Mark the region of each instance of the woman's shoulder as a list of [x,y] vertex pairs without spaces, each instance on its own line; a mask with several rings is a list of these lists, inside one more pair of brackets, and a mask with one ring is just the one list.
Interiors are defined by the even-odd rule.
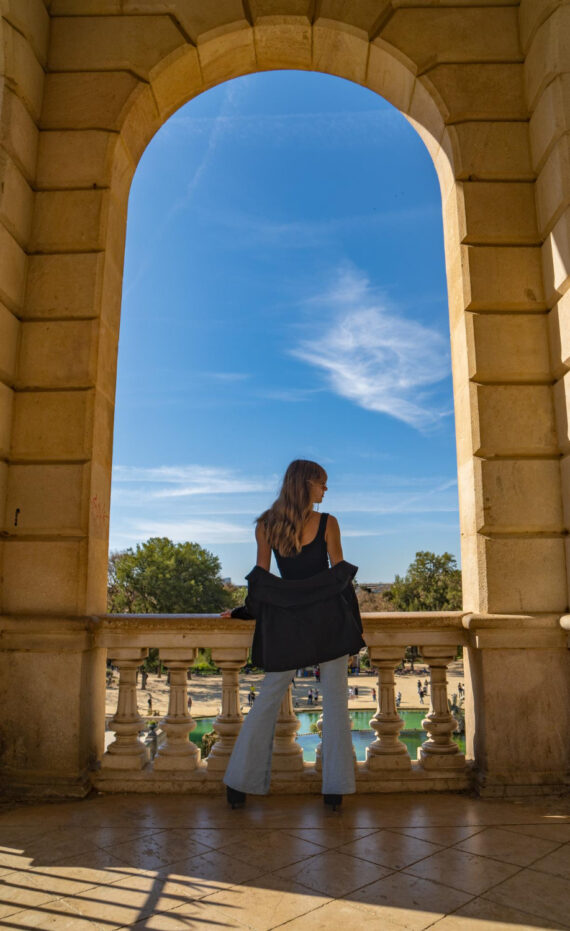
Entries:
[[324,534],[327,541],[340,537],[340,529],[338,521],[336,517],[332,514],[328,514],[325,526]]

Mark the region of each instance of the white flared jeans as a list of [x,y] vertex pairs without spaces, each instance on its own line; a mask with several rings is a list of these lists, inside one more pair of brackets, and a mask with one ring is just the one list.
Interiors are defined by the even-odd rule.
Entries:
[[[259,693],[243,723],[224,775],[223,782],[234,789],[251,794],[268,794],[270,786],[273,741],[277,715],[283,697],[297,670],[290,670],[266,673]],[[323,698],[322,761],[322,793],[327,794],[350,794],[355,792],[355,771],[347,696],[347,671],[348,655],[320,664],[320,684]]]

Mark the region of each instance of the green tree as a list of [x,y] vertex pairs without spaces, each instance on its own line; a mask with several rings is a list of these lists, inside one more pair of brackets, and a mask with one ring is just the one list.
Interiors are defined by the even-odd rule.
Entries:
[[111,553],[109,562],[108,610],[113,613],[214,613],[233,606],[236,602],[236,596],[225,587],[219,575],[221,566],[217,557],[196,543],[176,543],[165,537],[153,537],[132,549]]
[[395,580],[385,597],[389,598],[396,610],[406,611],[462,610],[461,573],[457,566],[455,557],[447,552],[440,555],[427,551],[419,551],[404,577],[396,575]]

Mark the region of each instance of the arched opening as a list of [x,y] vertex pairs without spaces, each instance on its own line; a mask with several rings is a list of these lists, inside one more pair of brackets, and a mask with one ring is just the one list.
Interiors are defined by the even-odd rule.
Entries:
[[[346,558],[358,565],[360,582],[382,583],[404,574],[419,550],[459,555],[455,447],[440,192],[433,164],[416,132],[389,103],[352,83],[331,76],[285,71],[243,77],[206,92],[179,110],[155,136],[140,161],[130,193],[116,406],[110,548],[116,552],[155,537],[197,542],[220,559],[223,576],[241,585],[254,560],[253,521],[275,494],[279,473],[295,455],[327,463],[330,489],[323,507],[341,521]],[[401,676],[404,715],[420,701],[413,676]],[[130,607],[130,611],[215,611],[197,601],[178,606]],[[367,699],[370,716],[376,713],[376,687],[361,682],[357,702]],[[165,714],[167,698],[156,681],[153,716]],[[366,724],[359,741],[359,760],[375,735]],[[209,714],[208,706],[194,699],[193,716]],[[450,696],[462,677],[454,666]],[[148,694],[138,692],[140,710],[145,713]]]

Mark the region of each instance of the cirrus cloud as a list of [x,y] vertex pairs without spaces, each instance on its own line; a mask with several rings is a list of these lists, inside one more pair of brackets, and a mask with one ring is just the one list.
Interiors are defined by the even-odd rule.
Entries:
[[421,432],[428,432],[453,412],[442,408],[432,388],[450,375],[449,341],[439,331],[390,311],[374,293],[366,276],[349,267],[339,274],[334,286],[308,303],[326,308],[329,321],[319,336],[305,339],[290,351],[292,355],[322,371],[331,390],[368,410],[387,414],[400,420]]

